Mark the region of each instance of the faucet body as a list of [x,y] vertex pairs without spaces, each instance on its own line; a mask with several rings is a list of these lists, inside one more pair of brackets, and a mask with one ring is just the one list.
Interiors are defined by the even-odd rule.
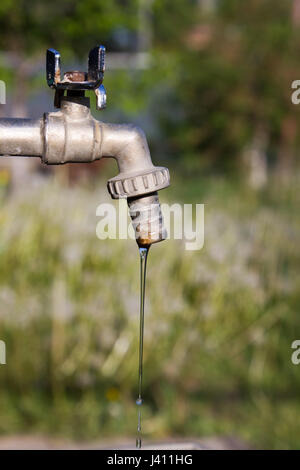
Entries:
[[93,118],[90,111],[90,100],[85,95],[85,90],[94,90],[96,95],[96,108],[101,109],[106,108],[106,92],[102,83],[105,69],[105,47],[97,46],[90,51],[88,59],[88,72],[67,71],[61,79],[60,53],[53,49],[48,49],[46,55],[46,76],[48,85],[55,90],[54,104],[59,110],[55,112],[45,113],[42,119],[36,119],[0,118],[0,155],[40,157],[43,163],[49,165],[58,165],[70,162],[77,163],[93,162],[103,157],[116,159],[120,173],[108,181],[108,190],[114,199],[127,198],[129,210],[136,236],[137,243],[141,246],[147,246],[166,238],[157,191],[169,186],[169,173],[166,168],[153,166],[146,138],[142,130],[135,126],[130,125],[108,124]]
[[69,162],[82,163],[92,162],[101,158],[113,158],[118,162],[119,174],[108,181],[108,189],[113,199],[127,198],[130,213],[135,231],[138,244],[143,246],[163,240],[166,236],[162,221],[162,216],[158,200],[157,191],[169,186],[169,173],[167,169],[162,167],[155,167],[152,162],[145,134],[140,128],[132,125],[109,124],[97,120],[91,115],[89,98],[73,92],[61,98],[59,111],[47,113],[40,119],[0,118],[0,155],[40,157],[43,163],[50,165],[64,164]]

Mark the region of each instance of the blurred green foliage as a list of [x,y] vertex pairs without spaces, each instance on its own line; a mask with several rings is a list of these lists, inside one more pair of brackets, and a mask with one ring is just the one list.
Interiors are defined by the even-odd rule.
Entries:
[[290,153],[293,166],[296,162],[299,145],[299,111],[291,102],[291,84],[298,76],[299,36],[299,26],[293,22],[292,9],[293,2],[272,1],[266,0],[243,2],[232,0],[218,2],[219,7],[213,15],[196,15],[184,40],[178,43],[178,38],[174,37],[172,54],[177,58],[177,62],[170,72],[172,76],[171,89],[177,112],[170,115],[168,111],[159,109],[160,121],[169,142],[169,153],[179,161],[183,161],[182,169],[191,166],[193,172],[206,166],[215,170],[230,171],[243,168],[243,163],[241,157],[244,150],[262,130],[266,136],[265,152],[271,161],[271,155],[278,164],[287,163]]
[[84,2],[76,0],[54,0],[50,2],[38,0],[2,0],[0,8],[0,24],[1,30],[0,47],[5,50],[12,50],[22,55],[43,52],[45,48],[53,47],[68,53],[73,56],[86,56],[88,50],[96,44],[106,42],[113,30],[118,24],[132,29],[136,28],[136,12],[137,0],[131,0],[127,2],[117,0],[112,0],[108,2],[100,2],[96,0],[85,0]]
[[[145,435],[153,439],[174,436],[236,435],[257,447],[298,448],[299,377],[298,368],[291,363],[291,342],[298,337],[300,292],[298,269],[300,259],[299,242],[300,228],[299,211],[291,206],[291,200],[299,202],[298,181],[284,187],[275,181],[261,193],[254,192],[237,183],[214,178],[207,180],[200,199],[206,204],[204,249],[198,252],[185,252],[183,242],[170,240],[151,248],[149,261],[146,309],[145,351]],[[88,190],[83,187],[64,189],[53,181],[42,188],[13,196],[0,210],[0,303],[0,336],[7,342],[7,365],[0,367],[0,433],[41,432],[74,437],[80,439],[128,436],[135,433],[138,339],[139,269],[137,248],[134,241],[96,240],[96,206],[108,197],[97,190]],[[188,189],[180,194],[182,202],[193,202],[192,186],[197,194],[198,180],[191,181]]]

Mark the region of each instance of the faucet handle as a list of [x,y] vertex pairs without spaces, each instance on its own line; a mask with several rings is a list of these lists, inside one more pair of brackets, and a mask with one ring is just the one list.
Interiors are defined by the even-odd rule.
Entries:
[[89,80],[97,82],[97,81],[101,81],[102,84],[105,70],[105,47],[100,45],[94,48],[89,52],[88,67],[88,76]]
[[46,75],[48,86],[55,89],[55,98],[54,102],[56,107],[60,108],[60,101],[64,94],[64,90],[82,91],[89,90],[94,90],[97,98],[97,109],[103,109],[106,105],[106,94],[105,89],[102,83],[104,77],[105,65],[105,47],[101,45],[92,49],[89,54],[88,63],[88,72],[73,71],[64,73],[63,79],[61,79],[61,54],[56,50],[51,48],[47,50],[46,57]]
[[106,108],[106,92],[105,88],[102,83],[99,87],[94,90],[96,95],[96,109],[99,110]]
[[46,73],[47,83],[49,87],[54,88],[55,88],[56,84],[60,81],[61,59],[60,53],[54,49],[52,48],[51,48],[47,50],[46,55]]

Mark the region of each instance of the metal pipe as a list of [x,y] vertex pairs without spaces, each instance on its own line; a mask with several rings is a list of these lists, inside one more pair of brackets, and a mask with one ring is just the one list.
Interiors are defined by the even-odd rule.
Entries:
[[62,97],[60,110],[56,112],[46,113],[42,119],[36,120],[18,118],[14,119],[0,118],[0,155],[23,156],[31,156],[40,157],[45,164],[63,164],[69,162],[91,162],[102,157],[114,158],[117,162],[120,173],[108,181],[108,190],[113,198],[127,198],[130,213],[135,231],[138,244],[142,247],[166,238],[157,191],[169,185],[169,174],[167,169],[153,165],[145,134],[140,128],[132,125],[107,124],[94,119],[90,111],[88,98],[77,95]]
[[7,156],[37,156],[41,157],[43,152],[43,138],[41,130],[42,130],[42,119],[37,120],[16,118],[0,118],[0,155]]
[[147,170],[152,170],[154,167],[152,162],[148,145],[144,132],[138,127],[128,124],[108,124],[101,122],[101,129],[102,140],[101,145],[101,156],[106,157],[112,157],[117,160],[119,171],[124,174]]
[[70,101],[65,98],[62,102],[61,111],[50,113],[46,113],[44,119],[37,120],[16,118],[0,118],[0,155],[21,156],[37,156],[42,158],[44,163],[51,164],[60,164],[70,162],[88,162],[105,157],[113,157],[116,161],[121,175],[132,175],[153,170],[155,168],[152,162],[148,145],[144,132],[136,126],[128,124],[110,124],[97,121],[92,117],[88,106],[89,102],[85,97],[83,103]]

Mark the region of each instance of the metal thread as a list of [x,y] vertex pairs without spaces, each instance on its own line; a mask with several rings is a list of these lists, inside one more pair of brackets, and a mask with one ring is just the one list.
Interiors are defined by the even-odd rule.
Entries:
[[139,246],[146,246],[163,240],[167,237],[167,233],[163,223],[163,218],[157,192],[155,192],[149,195],[141,197],[128,199],[129,212],[132,220],[132,224],[135,232],[136,240]]

